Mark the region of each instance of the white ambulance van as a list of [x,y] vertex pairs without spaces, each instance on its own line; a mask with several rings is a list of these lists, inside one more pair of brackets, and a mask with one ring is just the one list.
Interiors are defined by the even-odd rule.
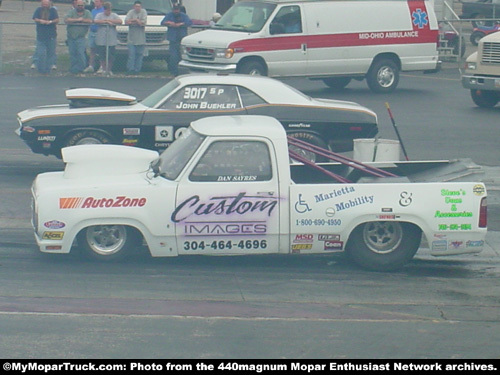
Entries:
[[440,66],[437,49],[438,35],[438,24],[431,0],[247,0],[240,0],[229,9],[214,27],[188,36],[183,39],[183,59],[179,65],[193,71],[232,72],[265,75],[273,77],[300,76],[323,80],[329,86],[336,89],[344,88],[352,79],[366,79],[370,89],[376,92],[391,92],[398,86],[400,71],[413,71],[436,72]]

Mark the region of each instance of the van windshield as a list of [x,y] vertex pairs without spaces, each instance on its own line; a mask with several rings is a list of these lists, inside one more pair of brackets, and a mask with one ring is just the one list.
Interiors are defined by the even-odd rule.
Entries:
[[236,31],[251,32],[256,32],[261,30],[276,7],[276,4],[272,4],[256,2],[238,2],[229,9],[213,28],[215,29],[232,30]]
[[[172,11],[171,0],[141,0],[142,8],[146,10],[149,15],[163,15]],[[112,11],[120,15],[126,15],[133,7],[135,0],[109,0],[112,4]]]

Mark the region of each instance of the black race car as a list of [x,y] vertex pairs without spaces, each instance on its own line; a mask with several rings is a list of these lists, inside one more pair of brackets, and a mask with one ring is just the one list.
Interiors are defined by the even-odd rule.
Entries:
[[74,145],[104,143],[130,145],[160,151],[168,147],[193,121],[207,116],[252,114],[273,116],[281,122],[289,134],[324,148],[339,152],[352,150],[354,138],[372,138],[378,133],[376,113],[356,103],[343,101],[311,98],[280,81],[271,78],[242,75],[229,75],[223,76],[199,74],[177,77],[141,101],[132,96],[107,90],[86,88],[70,89],[65,92],[70,104],[38,107],[18,113],[19,127],[16,132],[35,153],[60,156],[61,148]]

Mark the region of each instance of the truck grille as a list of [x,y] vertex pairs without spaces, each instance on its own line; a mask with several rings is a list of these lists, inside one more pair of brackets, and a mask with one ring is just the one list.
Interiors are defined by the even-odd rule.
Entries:
[[[165,32],[146,32],[146,45],[157,45],[162,44],[166,41],[166,36]],[[120,44],[127,44],[127,40],[128,32],[118,32],[118,40]]]
[[202,60],[214,60],[215,56],[214,51],[214,49],[201,48],[195,47],[186,47],[186,50],[188,57],[195,59]]
[[485,64],[489,64],[500,65],[500,43],[490,42],[483,43],[482,59],[482,63]]

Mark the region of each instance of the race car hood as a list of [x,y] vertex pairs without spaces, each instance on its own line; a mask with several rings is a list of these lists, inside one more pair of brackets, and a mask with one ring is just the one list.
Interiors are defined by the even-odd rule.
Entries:
[[142,173],[148,171],[151,162],[159,156],[158,152],[139,148],[119,145],[81,145],[64,148],[62,150],[62,156],[63,160],[66,164],[64,174],[64,179],[88,179],[97,176],[104,176],[108,177],[113,176],[126,175]]
[[100,89],[86,88],[79,88],[75,89],[70,89],[65,91],[66,97],[70,102],[70,107],[79,107],[113,106],[128,105],[132,102],[136,101],[135,97],[125,94],[113,91]]

